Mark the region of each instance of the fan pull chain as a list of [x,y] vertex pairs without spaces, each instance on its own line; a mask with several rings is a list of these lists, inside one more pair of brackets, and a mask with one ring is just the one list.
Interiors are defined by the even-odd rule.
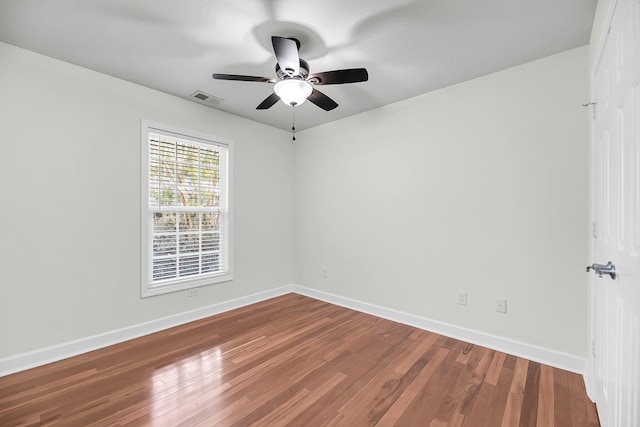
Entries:
[[292,106],[292,144],[296,140],[295,133],[295,106]]

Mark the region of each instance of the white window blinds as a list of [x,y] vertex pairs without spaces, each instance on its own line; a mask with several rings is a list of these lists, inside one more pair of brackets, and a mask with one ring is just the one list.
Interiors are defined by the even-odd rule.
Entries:
[[229,144],[212,139],[206,139],[149,126],[146,133],[147,223],[147,257],[146,293],[143,285],[143,295],[185,289],[230,279],[229,174]]

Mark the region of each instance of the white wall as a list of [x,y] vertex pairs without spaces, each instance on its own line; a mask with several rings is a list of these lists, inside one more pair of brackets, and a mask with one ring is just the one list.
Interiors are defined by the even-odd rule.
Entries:
[[[0,44],[0,179],[3,184],[0,220],[5,225],[0,244],[0,359],[294,283],[346,297],[584,357],[586,336],[587,188],[586,182],[588,117],[581,104],[587,102],[587,47],[580,48],[303,132],[292,147],[288,133],[11,46]],[[202,288],[198,297],[188,299],[184,292],[143,299],[139,297],[140,257],[139,224],[140,122],[142,118],[233,139],[235,143],[235,281]],[[503,316],[494,312],[494,298],[507,297],[509,313]],[[457,289],[468,290],[469,306],[455,304]],[[321,278],[321,267],[328,268],[328,278]]]
[[[1,184],[0,221],[3,225],[0,248],[0,359],[6,357],[137,324],[292,283],[293,278],[292,179],[292,147],[288,133],[79,67],[0,43],[0,180]],[[185,291],[141,300],[140,296],[140,119],[146,119],[233,139],[235,144],[235,281],[201,288],[199,297],[187,298]]]
[[[587,102],[587,46],[576,49],[299,133],[295,146],[295,283],[330,293],[585,358],[587,315],[587,223],[588,219],[587,188],[588,111],[580,105]],[[508,315],[495,312],[495,298],[508,299]],[[456,290],[468,291],[468,306],[456,305]],[[327,267],[328,278],[321,278],[321,268]]]

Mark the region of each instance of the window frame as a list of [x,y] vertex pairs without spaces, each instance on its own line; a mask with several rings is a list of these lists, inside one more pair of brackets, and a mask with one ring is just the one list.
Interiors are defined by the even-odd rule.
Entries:
[[[146,120],[142,120],[141,129],[141,244],[141,298],[181,291],[233,280],[233,141],[225,138]],[[149,133],[156,133],[201,144],[226,148],[227,152],[226,173],[226,184],[227,198],[220,198],[226,201],[226,206],[220,206],[220,213],[222,217],[221,234],[222,234],[220,252],[225,254],[222,257],[226,265],[222,273],[208,273],[171,279],[156,283],[153,282],[153,215],[159,209],[154,209],[150,204],[150,182],[149,178],[150,158]],[[201,212],[203,208],[199,207],[190,212]]]

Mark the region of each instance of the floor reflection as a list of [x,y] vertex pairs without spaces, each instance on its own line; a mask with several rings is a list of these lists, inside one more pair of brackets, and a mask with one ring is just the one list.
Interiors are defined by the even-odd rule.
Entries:
[[154,371],[152,381],[152,400],[151,417],[153,425],[163,426],[172,425],[172,419],[179,420],[184,420],[185,413],[195,414],[203,407],[198,403],[206,399],[207,406],[211,406],[219,397],[224,386],[222,382],[223,354],[219,347],[199,353],[160,368]]

